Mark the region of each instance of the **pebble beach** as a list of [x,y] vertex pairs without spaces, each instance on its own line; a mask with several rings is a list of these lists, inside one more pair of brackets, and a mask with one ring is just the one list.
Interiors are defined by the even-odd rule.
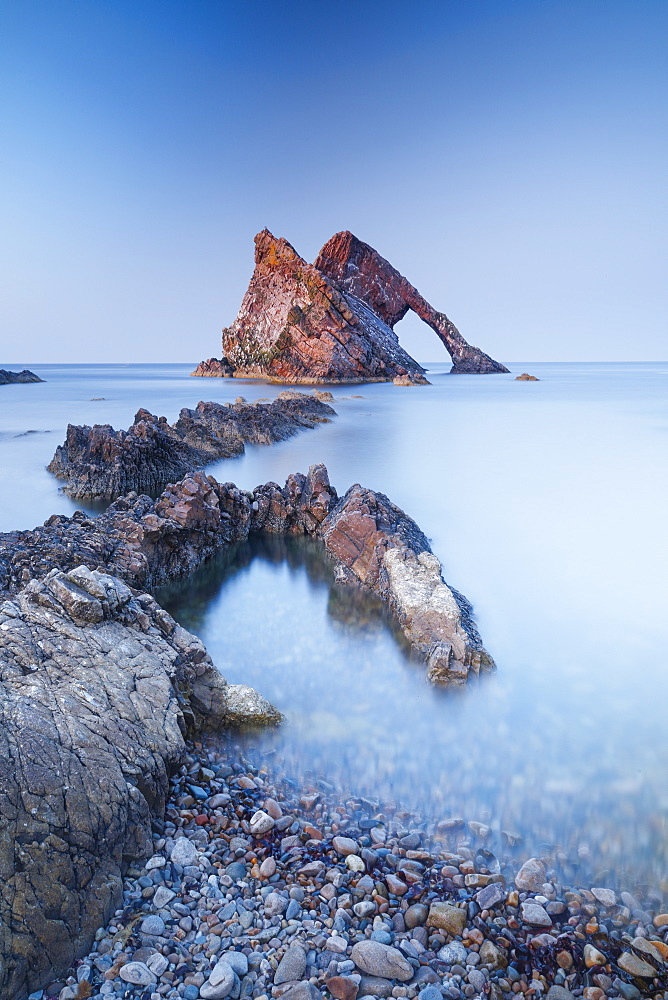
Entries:
[[140,867],[128,867],[122,904],[107,927],[99,929],[93,951],[64,978],[31,995],[31,1000],[162,1000],[239,1000],[245,998],[300,1000],[419,997],[423,1000],[529,997],[548,1000],[668,997],[668,908],[658,891],[632,894],[594,885],[563,885],[559,877],[559,857],[528,858],[518,867],[515,858],[494,855],[486,846],[489,828],[454,817],[426,823],[391,804],[358,797],[344,800],[324,778],[300,786],[267,765],[253,763],[232,740],[229,744],[195,743],[171,784],[171,795],[164,819],[154,821],[154,854]]

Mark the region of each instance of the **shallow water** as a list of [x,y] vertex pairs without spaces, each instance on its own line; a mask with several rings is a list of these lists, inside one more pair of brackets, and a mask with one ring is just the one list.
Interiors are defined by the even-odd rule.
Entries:
[[[346,790],[396,800],[438,818],[457,815],[523,834],[523,854],[557,842],[572,857],[593,855],[594,868],[611,884],[659,883],[668,874],[668,700],[665,523],[668,365],[511,364],[541,377],[538,383],[516,383],[512,376],[449,377],[444,366],[431,366],[432,387],[400,388],[389,385],[334,388],[339,416],[331,423],[274,446],[249,448],[245,456],[209,467],[211,474],[249,488],[324,460],[340,492],[356,481],[386,493],[418,521],[444,565],[444,577],[473,601],[483,639],[498,664],[497,674],[452,696],[429,688],[420,665],[410,661],[378,606],[335,588],[317,545],[306,541],[255,540],[205,568],[167,602],[179,619],[199,633],[228,679],[254,684],[289,715],[280,733],[254,740],[260,751],[273,749],[285,770],[298,779],[311,770]],[[0,507],[3,529],[34,526],[54,512],[75,509],[43,467],[64,435],[66,420],[127,426],[140,404],[174,420],[180,407],[205,399],[274,397],[282,387],[237,381],[188,379],[186,366],[31,367],[50,381],[44,385],[10,386],[0,389]],[[29,429],[51,432],[15,437]]]

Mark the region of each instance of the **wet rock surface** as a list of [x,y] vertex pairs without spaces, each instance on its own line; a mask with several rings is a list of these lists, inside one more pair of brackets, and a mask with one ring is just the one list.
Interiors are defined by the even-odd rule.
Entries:
[[242,455],[246,443],[269,444],[283,440],[304,429],[310,429],[336,415],[326,399],[332,400],[329,393],[310,394],[286,391],[273,400],[248,403],[241,397],[232,405],[201,401],[195,409],[184,408],[173,425],[143,409],[139,409],[131,428],[117,431],[108,425],[68,425],[66,440],[57,450],[47,469],[66,482],[64,491],[76,499],[111,500],[132,491],[156,494],[167,484],[213,461]]
[[114,502],[102,516],[92,519],[79,512],[69,518],[57,514],[36,530],[0,534],[0,592],[14,593],[34,578],[42,578],[54,565],[66,571],[81,564],[113,573],[131,586],[150,590],[161,583],[189,573],[221,548],[256,532],[309,534],[321,538],[329,555],[336,561],[338,581],[362,585],[385,600],[415,652],[427,662],[429,682],[446,685],[459,684],[495,666],[477,632],[469,602],[443,581],[440,563],[416,523],[382,494],[355,485],[340,499],[330,484],[325,466],[311,466],[308,475],[293,474],[283,488],[269,482],[249,493],[198,472],[167,488],[157,500],[131,494]]
[[27,369],[17,372],[0,369],[0,385],[11,384],[18,384],[43,382],[44,380]]
[[522,381],[539,381],[538,378],[527,373],[523,373],[516,377],[515,380]]
[[[168,775],[184,754],[186,737],[205,727],[228,724],[226,683],[197,638],[180,627],[150,596],[131,589],[118,578],[80,566],[69,573],[53,570],[0,605],[0,995],[11,999],[43,985],[51,971],[66,968],[93,940],[96,930],[122,898],[122,876],[128,864],[151,855],[151,815],[163,813],[168,792]],[[146,983],[146,971],[139,961],[122,977],[129,983]],[[164,929],[163,921],[147,916],[142,930],[157,937]],[[273,709],[270,721],[280,722],[280,714]],[[158,927],[146,926],[152,918]]]
[[[558,875],[556,857],[545,855],[543,892],[521,892],[513,887],[516,865],[481,848],[481,824],[441,827],[399,809],[396,804],[334,795],[323,778],[301,787],[271,767],[270,759],[253,764],[233,741],[224,747],[210,739],[193,745],[173,781],[164,819],[154,822],[153,855],[145,865],[134,864],[123,885],[123,902],[108,925],[97,933],[95,948],[60,986],[62,1000],[82,996],[153,1000],[243,997],[352,1000],[364,996],[445,1000],[534,998],[600,1000],[606,997],[665,997],[668,986],[668,917],[657,909],[657,895],[624,898],[610,908],[587,886],[564,887]],[[552,926],[546,930],[522,919],[524,908],[552,909]],[[400,872],[411,873],[409,894],[399,897],[388,888],[387,878]],[[260,811],[276,816],[274,828],[254,836],[251,819]],[[333,842],[342,836],[358,845],[359,855],[342,854]],[[187,866],[173,864],[177,845],[191,844]],[[483,894],[496,885],[499,894],[492,908],[485,907]],[[481,890],[472,885],[473,875],[494,880]],[[348,867],[351,856],[363,861],[359,870]]]
[[314,265],[306,262],[285,239],[275,237],[266,229],[255,237],[255,270],[234,323],[222,333],[223,358],[202,362],[192,375],[227,375],[232,371],[236,377],[261,377],[284,383],[394,381],[399,385],[428,384],[422,367],[402,349],[393,327],[410,308],[434,329],[453,359],[453,372],[504,372],[508,369],[465,341],[445,314],[435,311],[408,281],[372,248],[347,232],[337,234],[323,247]]

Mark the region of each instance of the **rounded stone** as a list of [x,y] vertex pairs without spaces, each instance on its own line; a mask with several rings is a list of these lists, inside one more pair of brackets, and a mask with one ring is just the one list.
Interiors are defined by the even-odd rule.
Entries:
[[404,915],[405,927],[410,930],[423,925],[426,923],[429,911],[428,907],[424,904],[416,903],[409,906]]
[[262,810],[257,810],[250,819],[250,831],[252,836],[258,838],[263,836],[271,830],[274,826],[275,821],[270,815]]
[[365,940],[355,944],[352,949],[351,958],[359,969],[368,975],[385,979],[396,979],[405,982],[413,977],[413,968],[400,951],[392,947],[373,940]]
[[291,945],[283,956],[276,970],[274,977],[274,985],[279,985],[286,982],[293,982],[301,980],[306,970],[306,956],[303,948],[298,945]]
[[145,963],[133,961],[124,965],[120,970],[119,975],[122,980],[133,985],[147,986],[156,981],[156,976],[151,971]]
[[154,914],[151,914],[144,919],[141,924],[141,933],[150,936],[162,936],[165,931],[165,924],[162,918]]
[[354,840],[350,838],[341,836],[335,836],[332,841],[332,845],[338,854],[344,856],[356,854],[359,849],[358,843]]

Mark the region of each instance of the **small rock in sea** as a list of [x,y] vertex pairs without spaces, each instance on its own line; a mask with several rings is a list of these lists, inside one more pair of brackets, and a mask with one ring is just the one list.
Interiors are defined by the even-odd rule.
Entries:
[[535,858],[530,858],[524,863],[515,877],[515,884],[518,890],[529,892],[540,892],[546,879],[546,871],[544,863],[540,860]]
[[170,858],[172,863],[184,866],[190,866],[196,863],[198,854],[196,846],[192,841],[185,837],[180,837],[175,841],[171,851]]
[[306,968],[306,955],[302,947],[298,945],[291,945],[283,956],[274,975],[274,984],[279,985],[286,982],[293,982],[301,980]]
[[119,975],[122,980],[133,985],[147,986],[156,981],[156,975],[142,962],[132,961],[124,965],[120,970]]
[[445,902],[437,901],[431,904],[428,915],[427,922],[428,926],[442,929],[453,936],[459,935],[465,926],[467,917],[466,910]]
[[515,380],[524,381],[539,381],[538,378],[527,373],[522,373],[521,375],[517,376]]
[[398,979],[403,982],[407,981],[413,977],[413,968],[400,951],[392,947],[372,940],[358,942],[352,947],[351,957],[359,969],[369,975],[386,979]]

